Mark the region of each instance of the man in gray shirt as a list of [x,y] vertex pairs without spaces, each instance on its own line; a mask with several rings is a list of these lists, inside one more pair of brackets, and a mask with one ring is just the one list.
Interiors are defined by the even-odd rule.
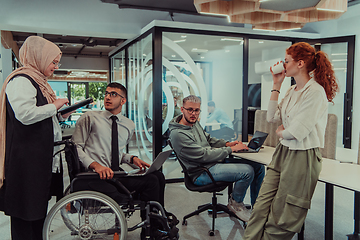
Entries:
[[[113,82],[108,85],[105,93],[104,104],[106,111],[88,111],[78,119],[72,139],[77,145],[79,158],[85,167],[91,169],[99,174],[101,179],[112,179],[114,175],[111,162],[112,156],[111,152],[112,140],[112,127],[113,121],[116,121],[118,132],[118,140],[119,158],[120,162],[126,162],[134,164],[141,168],[149,167],[150,165],[140,159],[136,156],[129,154],[123,153],[123,150],[129,142],[134,132],[135,127],[135,123],[121,114],[122,107],[126,102],[127,91],[125,87],[119,83]],[[164,207],[164,200],[165,178],[163,174],[159,171],[154,172],[145,176],[120,178],[120,182],[131,192],[135,191],[140,194],[140,200],[147,201],[157,201]],[[108,191],[105,193],[117,201],[121,201],[121,194],[117,191]],[[111,189],[110,183],[103,181],[101,189]],[[113,120],[114,116],[118,117]],[[142,213],[143,218],[146,216]]]

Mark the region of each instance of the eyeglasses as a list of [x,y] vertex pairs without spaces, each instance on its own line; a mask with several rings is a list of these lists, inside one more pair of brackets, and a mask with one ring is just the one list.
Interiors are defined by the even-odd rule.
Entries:
[[111,98],[115,98],[115,97],[119,96],[123,98],[125,98],[123,96],[114,91],[110,92],[107,92],[107,90],[104,95],[106,98],[109,94]]
[[61,64],[61,63],[53,61],[52,62],[55,66],[56,67],[60,68]]
[[183,107],[184,109],[188,111],[188,113],[193,114],[191,113],[199,114],[201,111],[201,109],[197,108],[198,109],[188,108]]

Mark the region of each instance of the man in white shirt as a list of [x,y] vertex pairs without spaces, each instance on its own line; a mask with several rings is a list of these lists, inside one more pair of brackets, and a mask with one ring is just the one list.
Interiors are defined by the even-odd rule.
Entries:
[[[72,139],[77,145],[79,157],[85,167],[91,169],[99,174],[101,179],[113,179],[114,173],[111,168],[112,164],[111,147],[113,116],[117,117],[116,121],[118,132],[118,149],[120,162],[126,162],[134,164],[142,169],[151,166],[136,156],[124,153],[123,150],[129,142],[134,132],[135,127],[135,123],[121,114],[122,107],[126,102],[127,91],[125,87],[119,83],[113,82],[108,85],[105,93],[104,104],[106,111],[88,111],[78,119]],[[122,184],[131,192],[135,191],[140,194],[140,199],[144,201],[157,201],[164,207],[164,199],[165,179],[163,174],[159,171],[144,176],[136,177],[127,177],[119,179]],[[116,201],[121,201],[122,195],[117,191],[110,191],[115,188],[109,183],[102,181],[103,186],[97,190],[107,189],[104,193],[110,196]],[[144,212],[141,217],[145,217]]]

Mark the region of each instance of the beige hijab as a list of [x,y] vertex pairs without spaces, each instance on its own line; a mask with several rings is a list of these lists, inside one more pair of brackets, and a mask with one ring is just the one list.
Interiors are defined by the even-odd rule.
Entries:
[[30,36],[25,41],[19,51],[20,61],[22,63],[23,67],[14,70],[5,80],[0,93],[0,188],[2,187],[4,178],[5,178],[4,173],[5,149],[6,117],[6,97],[5,90],[8,82],[17,74],[25,74],[31,77],[39,86],[48,103],[53,103],[56,99],[56,95],[47,81],[47,77],[43,74],[47,68],[52,62],[61,52],[57,45],[39,36]]

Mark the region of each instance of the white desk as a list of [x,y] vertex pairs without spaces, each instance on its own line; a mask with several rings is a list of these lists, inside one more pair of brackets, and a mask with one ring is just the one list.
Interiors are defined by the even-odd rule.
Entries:
[[[347,239],[360,239],[357,238],[360,231],[360,165],[345,163],[340,163],[340,161],[323,158],[322,167],[319,178],[319,181],[326,183],[325,206],[325,240],[333,239],[333,222],[334,190],[334,186],[336,186],[350,190],[355,192],[354,211],[354,234]],[[239,157],[263,164],[268,166],[271,161],[275,148],[265,146],[257,153],[232,153],[233,156]]]
[[205,124],[205,129],[206,127],[207,132],[218,129],[220,129],[220,127],[221,123],[217,122],[210,122]]

